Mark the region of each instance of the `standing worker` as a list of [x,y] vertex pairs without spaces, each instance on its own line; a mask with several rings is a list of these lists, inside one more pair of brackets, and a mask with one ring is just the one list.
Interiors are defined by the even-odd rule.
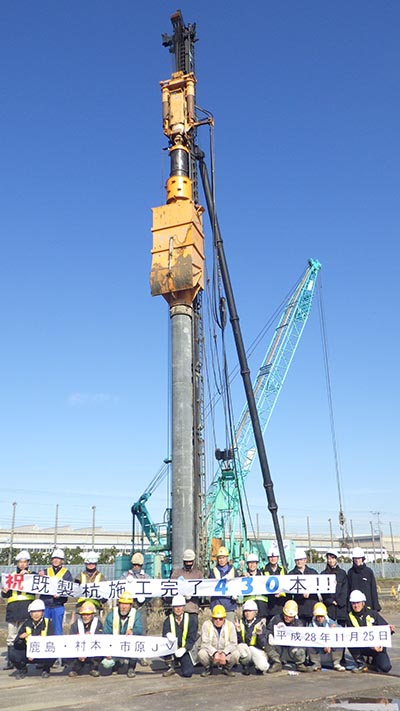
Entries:
[[[18,630],[23,621],[28,617],[28,607],[31,601],[35,599],[35,595],[12,589],[6,585],[2,589],[2,596],[6,601],[7,644],[7,662],[4,669],[9,670],[13,668],[12,662],[10,661],[9,652],[12,646]],[[17,555],[15,559],[16,563],[16,570],[12,572],[19,575],[24,575],[33,573],[29,570],[30,558],[30,553],[26,550],[22,550]]]
[[[279,563],[279,550],[276,543],[272,543],[268,551],[268,562],[263,571],[264,575],[269,576],[277,576],[285,574],[285,570]],[[279,593],[273,593],[268,595],[267,612],[266,616],[267,622],[274,616],[281,613],[286,600],[286,593],[283,592]]]
[[[150,576],[143,571],[144,557],[141,552],[135,552],[131,558],[132,568],[123,574],[122,579],[126,579],[128,583],[137,579],[141,580],[150,579]],[[148,628],[148,611],[147,607],[149,603],[144,599],[136,598],[134,603],[136,608],[140,611],[142,630],[142,634],[146,635]],[[144,658],[139,658],[139,664],[144,667],[149,666],[148,660]]]
[[328,616],[333,620],[337,621],[339,625],[343,626],[346,624],[347,614],[348,582],[346,571],[339,567],[338,562],[338,556],[337,551],[333,549],[329,549],[326,554],[327,563],[326,567],[321,574],[326,574],[335,575],[336,579],[336,588],[334,593],[324,594],[322,597],[327,609]]
[[[196,553],[191,549],[185,549],[183,553],[183,566],[180,568],[175,568],[172,572],[170,577],[173,579],[183,578],[186,580],[196,580],[204,578],[201,570],[195,566]],[[185,612],[198,616],[199,612],[199,605],[196,598],[186,597],[186,601]]]
[[[68,596],[56,594],[54,595],[42,595],[41,598],[45,604],[45,617],[52,620],[55,635],[63,635],[64,606],[68,599]],[[60,580],[72,582],[73,580],[71,573],[64,565],[65,554],[62,549],[56,547],[51,556],[51,566],[46,569],[40,571],[39,575],[46,575],[52,578],[54,577]]]
[[354,590],[363,592],[366,598],[366,606],[374,610],[379,612],[381,609],[378,598],[377,584],[373,570],[365,564],[365,554],[363,549],[359,547],[355,547],[352,552],[352,557],[353,565],[348,571],[347,575],[348,579],[348,590],[349,594]]
[[[298,617],[307,625],[311,622],[313,615],[313,610],[314,604],[320,600],[317,594],[311,593],[306,593],[302,594],[295,594],[291,597],[298,603]],[[307,557],[303,548],[296,548],[294,553],[295,563],[295,567],[291,570],[289,574],[298,576],[311,575],[318,575],[317,571],[307,565]]]
[[[82,586],[105,581],[105,576],[97,569],[97,565],[99,557],[98,553],[94,551],[89,551],[85,556],[84,560],[85,564],[85,570],[79,573],[74,582]],[[106,599],[100,599],[90,598],[91,602],[93,602],[98,610],[99,612],[102,608],[102,606],[106,601]],[[78,611],[83,602],[87,600],[88,598],[83,597],[78,599],[76,607],[77,611]]]
[[[239,575],[232,564],[228,562],[229,552],[227,548],[222,545],[217,552],[217,562],[210,572],[209,577],[221,581],[233,579]],[[231,597],[221,594],[221,595],[210,597],[210,606],[212,611],[216,605],[220,606],[221,604],[225,609],[227,619],[234,623],[235,612],[237,608],[236,598]]]

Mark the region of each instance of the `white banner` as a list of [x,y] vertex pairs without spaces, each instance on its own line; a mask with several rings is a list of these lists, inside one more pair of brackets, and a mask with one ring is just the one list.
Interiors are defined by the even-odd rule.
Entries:
[[335,648],[340,647],[391,647],[391,634],[389,625],[381,626],[355,627],[289,627],[282,623],[274,627],[274,636],[275,644],[281,646],[318,647],[324,648],[325,647]]
[[173,638],[151,636],[88,634],[84,635],[40,636],[30,636],[27,645],[27,657],[40,659],[51,658],[76,658],[99,657],[148,658],[161,657],[173,654],[177,648],[177,639]]
[[82,585],[54,577],[35,575],[2,574],[2,587],[39,595],[54,595],[90,598],[95,600],[108,599],[118,599],[123,591],[128,591],[141,602],[155,597],[162,598],[170,598],[180,593],[187,597],[201,597],[224,596],[236,598],[254,595],[266,595],[284,592],[293,594],[316,593],[322,594],[335,592],[336,586],[336,575],[298,575],[239,577],[232,579],[206,579],[186,580],[182,577],[177,579],[137,579],[130,576],[125,579]]

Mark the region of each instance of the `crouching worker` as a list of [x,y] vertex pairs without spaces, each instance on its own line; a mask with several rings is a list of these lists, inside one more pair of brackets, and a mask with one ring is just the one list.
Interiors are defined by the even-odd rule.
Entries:
[[302,621],[298,617],[298,606],[296,601],[292,600],[287,600],[280,614],[274,616],[267,625],[268,641],[266,646],[266,650],[270,665],[267,673],[273,673],[281,671],[282,669],[295,670],[302,672],[311,672],[313,667],[305,665],[306,655],[306,650],[302,647],[278,646],[273,636],[275,626],[297,627],[304,626]]
[[240,659],[243,669],[243,674],[250,675],[250,665],[253,663],[258,673],[263,673],[267,671],[269,667],[269,663],[264,650],[267,642],[266,633],[266,624],[264,618],[259,617],[258,612],[258,606],[256,600],[247,600],[243,606],[243,620],[236,623],[237,634],[239,645]]
[[[369,669],[387,674],[391,669],[391,663],[385,647],[379,646],[380,647],[349,648],[356,665],[351,672],[367,672]],[[349,599],[351,610],[348,614],[347,626],[357,627],[387,625],[386,620],[375,610],[366,607],[366,596],[361,590],[353,590],[350,594]],[[372,665],[368,668],[366,657],[372,658]],[[390,625],[390,630],[393,634],[395,630],[393,625]]]
[[[70,635],[77,635],[83,638],[84,636],[89,635],[101,634],[103,631],[102,623],[97,615],[97,609],[93,602],[87,601],[82,603],[79,610],[78,617],[73,623],[70,628]],[[82,673],[86,664],[89,664],[89,672],[90,676],[99,677],[99,671],[98,667],[102,657],[89,657],[81,656],[73,660],[72,667],[68,674],[69,677],[76,677]],[[84,639],[78,641],[83,654],[85,648]]]
[[[331,662],[334,670],[341,672],[346,671],[346,667],[341,664],[341,660],[343,652],[343,648],[333,649],[329,647],[323,648],[309,648],[309,658],[313,665],[312,670],[317,672],[321,671],[322,666]],[[318,602],[313,606],[313,615],[312,620],[309,626],[318,628],[329,627],[337,627],[337,623],[329,617],[328,618],[327,609],[324,603]]]
[[17,670],[17,679],[23,679],[28,674],[27,664],[32,662],[37,664],[37,666],[43,670],[41,675],[44,679],[49,677],[51,667],[54,663],[56,659],[39,659],[27,657],[27,643],[30,636],[45,636],[54,634],[52,622],[44,617],[45,605],[42,600],[36,599],[29,604],[28,611],[29,615],[22,624],[18,631],[13,645],[9,650],[9,656],[10,660]]
[[[140,611],[133,607],[133,597],[128,591],[124,591],[120,596],[118,600],[118,604],[113,610],[109,612],[105,620],[104,627],[104,634],[123,635],[143,635],[143,629],[142,620]],[[114,675],[127,666],[127,677],[132,678],[136,677],[135,668],[136,670],[137,659],[133,658],[123,659],[125,658],[118,658],[106,657],[101,664],[106,668],[111,668]]]
[[227,614],[225,608],[218,604],[213,607],[211,620],[207,620],[202,624],[201,632],[200,647],[198,653],[199,660],[204,667],[204,671],[200,674],[203,678],[212,674],[214,666],[220,668],[223,673],[228,676],[235,676],[232,667],[239,662],[240,655],[235,624],[227,618]]
[[163,657],[169,668],[163,674],[164,678],[176,674],[176,668],[180,665],[182,677],[189,678],[192,676],[194,667],[190,652],[192,650],[197,638],[197,615],[191,614],[184,612],[186,601],[184,595],[176,594],[172,601],[172,612],[164,621],[161,635],[166,636],[169,632],[177,638],[178,649],[172,657]]

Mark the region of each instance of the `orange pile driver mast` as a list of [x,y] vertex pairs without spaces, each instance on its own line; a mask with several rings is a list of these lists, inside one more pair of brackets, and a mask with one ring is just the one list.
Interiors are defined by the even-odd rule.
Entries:
[[[204,238],[202,220],[203,208],[195,203],[193,197],[193,182],[191,174],[191,154],[196,123],[195,116],[195,76],[193,72],[179,70],[172,73],[170,80],[161,81],[163,130],[169,141],[170,175],[166,184],[166,204],[153,208],[153,232],[152,262],[150,280],[152,296],[162,295],[169,304],[171,323],[171,358],[172,362],[171,403],[172,415],[171,438],[172,477],[171,489],[172,501],[172,566],[180,565],[184,548],[195,548],[197,536],[193,513],[198,507],[194,468],[194,424],[193,369],[193,303],[197,295],[204,287]],[[178,60],[182,47],[193,46],[195,31],[193,26],[185,27],[180,12],[171,17],[174,28],[174,37],[164,39],[164,44],[171,44]]]

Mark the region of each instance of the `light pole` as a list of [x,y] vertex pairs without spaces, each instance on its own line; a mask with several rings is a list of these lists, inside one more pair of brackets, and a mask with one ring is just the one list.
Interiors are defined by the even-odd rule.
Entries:
[[8,565],[12,564],[11,563],[12,554],[14,538],[15,520],[16,514],[16,510],[17,502],[13,502],[12,506],[13,506],[12,520],[11,525],[10,540],[10,544],[8,558]]
[[310,520],[308,515],[307,517],[307,524],[308,536],[308,540],[310,555],[310,560],[311,564],[313,562],[313,558],[311,546],[311,539],[310,524]]
[[54,533],[54,545],[55,549],[57,547],[58,527],[58,518],[59,506],[60,505],[56,504],[55,522]]
[[94,550],[95,542],[95,524],[96,510],[96,506],[92,506],[92,550]]
[[328,519],[330,530],[330,534],[331,548],[333,548],[333,535],[332,526],[332,522],[331,518]]

